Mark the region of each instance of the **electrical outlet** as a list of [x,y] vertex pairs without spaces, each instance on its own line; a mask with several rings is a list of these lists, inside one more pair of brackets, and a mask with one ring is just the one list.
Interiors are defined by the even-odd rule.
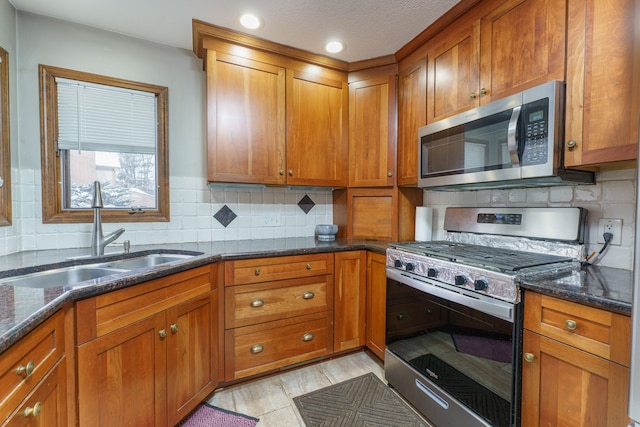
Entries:
[[280,215],[279,214],[275,214],[267,213],[269,214],[264,214],[264,226],[269,227],[276,227],[281,225]]
[[622,219],[613,219],[601,218],[599,221],[597,243],[605,244],[603,233],[612,233],[613,237],[611,241],[610,240],[610,245],[621,245],[622,233]]

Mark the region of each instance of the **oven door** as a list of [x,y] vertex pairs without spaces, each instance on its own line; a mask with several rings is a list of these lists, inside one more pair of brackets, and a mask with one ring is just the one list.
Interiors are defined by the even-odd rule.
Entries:
[[388,382],[438,427],[451,426],[518,426],[519,389],[519,350],[520,332],[516,326],[522,322],[513,321],[521,315],[519,306],[460,289],[406,272],[387,268],[387,307],[385,375]]

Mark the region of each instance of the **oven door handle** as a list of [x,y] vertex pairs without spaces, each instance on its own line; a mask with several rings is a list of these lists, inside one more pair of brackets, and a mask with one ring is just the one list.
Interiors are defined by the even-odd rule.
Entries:
[[444,409],[449,409],[449,403],[445,400],[439,396],[432,390],[425,385],[417,379],[415,379],[415,383],[416,387],[434,401]]
[[427,278],[420,277],[401,271],[386,267],[386,276],[387,278],[412,287],[418,290],[446,300],[452,301],[460,304],[513,323],[514,319],[514,304],[469,291],[463,288],[456,288],[451,285],[440,283]]

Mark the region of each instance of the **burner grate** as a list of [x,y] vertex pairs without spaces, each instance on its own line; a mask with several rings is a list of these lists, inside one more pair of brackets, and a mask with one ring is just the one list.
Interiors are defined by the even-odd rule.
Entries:
[[452,242],[436,241],[434,242],[426,242],[399,244],[395,246],[397,249],[421,255],[483,268],[498,270],[508,272],[515,272],[527,268],[564,262],[572,261],[571,257],[534,253],[515,250]]

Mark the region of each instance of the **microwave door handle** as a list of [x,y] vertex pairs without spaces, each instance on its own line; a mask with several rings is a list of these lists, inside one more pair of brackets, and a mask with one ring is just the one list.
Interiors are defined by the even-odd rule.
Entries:
[[507,144],[511,161],[512,166],[515,168],[520,166],[518,154],[518,147],[516,139],[516,134],[518,122],[521,110],[521,106],[516,106],[513,110],[509,123],[508,127],[507,140]]

